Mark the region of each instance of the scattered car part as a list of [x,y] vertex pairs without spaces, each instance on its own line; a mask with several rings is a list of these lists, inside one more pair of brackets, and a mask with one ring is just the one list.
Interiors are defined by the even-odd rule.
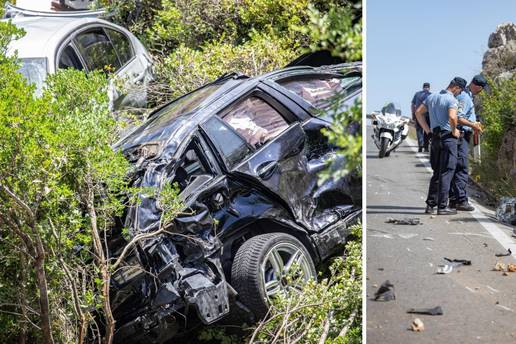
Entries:
[[424,328],[424,324],[419,318],[415,318],[417,319],[414,319],[411,325],[411,330],[415,332],[420,332],[424,331],[425,327]]
[[462,265],[472,265],[471,260],[461,259],[452,259],[444,257],[444,261],[445,260],[449,262],[455,267]]
[[453,266],[451,265],[445,264],[447,265],[439,265],[438,267],[437,274],[447,274],[452,272],[453,268]]
[[497,271],[505,271],[506,267],[506,265],[505,264],[501,262],[497,262],[495,265],[494,270]]
[[507,272],[516,272],[516,264],[508,264],[507,267]]
[[506,253],[499,253],[495,254],[496,257],[500,257],[511,256],[512,254],[512,252],[510,248],[508,248]]
[[396,299],[395,294],[394,285],[388,280],[386,280],[379,288],[375,293],[375,297],[374,300],[377,301],[391,301]]
[[419,218],[406,218],[402,219],[388,218],[386,222],[387,223],[391,223],[401,225],[422,225],[422,223]]
[[433,308],[420,308],[418,309],[412,308],[408,310],[407,309],[407,313],[412,314],[419,314],[436,316],[437,315],[443,315],[443,311],[441,307],[439,306],[437,306]]

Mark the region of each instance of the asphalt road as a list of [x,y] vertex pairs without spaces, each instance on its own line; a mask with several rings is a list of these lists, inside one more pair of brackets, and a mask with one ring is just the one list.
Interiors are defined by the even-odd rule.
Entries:
[[[516,255],[516,247],[511,236],[512,228],[496,223],[490,210],[477,206],[475,213],[461,212],[452,216],[432,216],[424,214],[425,201],[430,174],[428,167],[428,154],[415,152],[413,141],[404,143],[389,157],[378,160],[378,150],[370,138],[373,131],[368,127],[367,146],[367,224],[366,228],[367,300],[367,343],[516,343],[516,272],[505,275],[493,269],[497,262],[516,263],[515,256],[497,258],[494,254],[506,252],[509,246]],[[395,285],[396,300],[387,302],[373,301],[375,292],[386,279]],[[444,257],[471,260],[473,265],[458,267],[448,274],[436,274],[439,265],[446,263]],[[406,314],[409,308],[432,308],[440,305],[445,313],[440,316]],[[386,223],[388,218],[401,218],[418,217],[423,225],[398,225]],[[424,322],[425,330],[421,332],[414,332],[409,329],[412,322],[417,316]]]

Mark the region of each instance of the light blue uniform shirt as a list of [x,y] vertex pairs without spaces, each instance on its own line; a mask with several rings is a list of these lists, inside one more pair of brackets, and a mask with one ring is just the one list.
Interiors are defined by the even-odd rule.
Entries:
[[[472,94],[468,87],[457,96],[458,106],[458,116],[466,119],[472,122],[476,122],[476,117],[473,100],[472,99]],[[466,131],[472,131],[472,128],[465,126],[459,126],[459,129]]]
[[439,127],[443,130],[451,131],[451,127],[449,123],[449,109],[458,109],[458,102],[452,93],[446,90],[442,90],[439,94],[435,93],[431,94],[425,99],[423,103],[428,110],[430,119],[430,125],[432,129]]

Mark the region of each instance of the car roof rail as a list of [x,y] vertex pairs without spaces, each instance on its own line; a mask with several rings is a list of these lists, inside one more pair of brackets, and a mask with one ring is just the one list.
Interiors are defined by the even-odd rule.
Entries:
[[229,72],[223,74],[213,81],[209,83],[214,83],[225,80],[230,79],[236,79],[234,80],[242,79],[246,79],[250,77],[246,75],[238,72]]
[[105,17],[107,13],[105,9],[91,10],[62,11],[44,11],[25,9],[16,6],[9,3],[6,3],[4,7],[4,13],[3,18],[6,19],[18,17],[44,17],[67,18],[92,18]]

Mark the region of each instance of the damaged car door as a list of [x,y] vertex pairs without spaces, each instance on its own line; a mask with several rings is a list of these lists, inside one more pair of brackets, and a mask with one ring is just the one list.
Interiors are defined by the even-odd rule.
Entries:
[[210,120],[222,122],[217,127],[212,125],[206,128],[213,141],[222,151],[230,143],[219,137],[227,137],[213,132],[217,130],[230,130],[236,133],[246,145],[248,156],[237,164],[231,164],[227,167],[233,175],[239,177],[260,188],[269,194],[273,193],[291,212],[294,219],[305,227],[311,228],[310,220],[315,210],[311,192],[317,184],[317,175],[309,173],[305,151],[306,134],[299,119],[283,105],[261,90],[255,90],[218,113],[217,117]]

